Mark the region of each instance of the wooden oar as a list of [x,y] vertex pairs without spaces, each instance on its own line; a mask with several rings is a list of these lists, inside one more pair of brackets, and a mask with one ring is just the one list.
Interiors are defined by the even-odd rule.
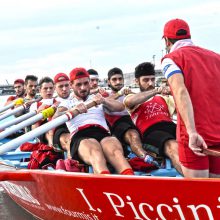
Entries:
[[208,147],[207,149],[203,149],[202,153],[206,154],[207,155],[215,156],[216,157],[220,157],[220,146],[215,146],[217,147]]
[[31,125],[44,118],[45,119],[49,117],[52,117],[56,108],[55,106],[52,106],[44,110],[40,113],[22,122],[7,129],[0,133],[0,140],[1,140],[6,137],[25,127]]
[[29,112],[20,116],[21,117],[17,117],[12,120],[6,121],[5,122],[0,124],[0,130],[4,130],[6,128],[10,127],[11,125],[15,125],[23,121],[24,121],[29,118],[37,114],[37,111],[33,111]]
[[[15,149],[21,145],[22,144],[33,139],[34,138],[39,136],[56,127],[68,121],[79,114],[80,114],[78,111],[73,108],[65,113],[65,114],[56,118],[51,121],[46,123],[23,135],[16,138],[9,142],[5,144],[1,145],[0,150],[0,155],[1,155],[7,152]],[[87,109],[97,105],[97,103],[93,101],[86,104]]]

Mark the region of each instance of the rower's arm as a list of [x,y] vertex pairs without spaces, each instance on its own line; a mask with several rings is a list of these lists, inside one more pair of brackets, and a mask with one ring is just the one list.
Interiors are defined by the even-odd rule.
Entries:
[[59,107],[58,107],[55,113],[52,118],[54,119],[64,114],[65,114],[68,109],[69,108],[63,107],[65,106],[61,106]]
[[108,109],[109,111],[114,112],[114,111],[117,112],[123,111],[125,107],[124,107],[123,103],[122,103],[118,101],[113,99],[105,98],[103,103],[104,107]]
[[140,104],[146,101],[157,94],[159,94],[160,93],[158,89],[154,89],[154,90],[142,92],[135,94],[131,94],[125,97],[124,102],[125,106],[129,109],[133,109],[135,106]]
[[168,81],[170,85],[173,92],[174,98],[175,99],[177,108],[186,127],[188,133],[194,132],[196,131],[194,119],[194,115],[192,103],[188,92],[186,88],[184,83],[184,79],[182,74],[175,74],[170,77],[169,77]]

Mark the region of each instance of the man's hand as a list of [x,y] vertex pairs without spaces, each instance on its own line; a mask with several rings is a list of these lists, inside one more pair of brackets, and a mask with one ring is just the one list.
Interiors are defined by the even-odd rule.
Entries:
[[85,104],[83,103],[79,103],[81,104],[76,105],[73,109],[77,110],[80,114],[82,113],[86,113],[87,112],[87,108]]
[[105,99],[99,92],[98,94],[97,94],[93,97],[93,101],[98,105],[104,103]]
[[203,149],[207,149],[207,146],[204,140],[197,132],[194,132],[189,134],[189,147],[196,155],[201,156],[206,156],[206,154],[202,153]]
[[170,87],[168,86],[159,86],[161,87],[157,88],[158,93],[164,95],[170,95],[171,94]]
[[118,91],[118,94],[121,95],[127,95],[131,93],[132,93],[131,89],[127,87],[123,87],[122,89]]

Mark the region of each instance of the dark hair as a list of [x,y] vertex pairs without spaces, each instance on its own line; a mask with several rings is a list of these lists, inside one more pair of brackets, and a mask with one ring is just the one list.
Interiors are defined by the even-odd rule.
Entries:
[[98,72],[97,71],[93,69],[90,69],[86,71],[90,74],[88,75],[95,75],[96,76],[97,75],[98,77]]
[[136,65],[135,72],[135,78],[138,78],[142,76],[155,75],[155,71],[154,66],[152,63],[148,62],[143,62],[145,63],[142,63],[137,66]]
[[111,77],[116,74],[119,74],[123,76],[123,73],[121,69],[116,67],[113,68],[108,71],[108,79],[109,81]]
[[49,77],[43,77],[39,82],[39,86],[41,89],[42,84],[45,83],[50,83],[51,82],[54,86],[54,84],[53,80]]
[[25,78],[25,83],[27,86],[28,80],[34,81],[37,81],[38,79],[39,78],[33,75],[27,75]]
[[[176,36],[178,36],[187,35],[187,31],[183,29],[181,29],[176,32]],[[187,38],[176,39],[168,38],[169,41],[173,44],[178,41],[180,40],[187,39],[191,39],[191,37],[187,37]]]

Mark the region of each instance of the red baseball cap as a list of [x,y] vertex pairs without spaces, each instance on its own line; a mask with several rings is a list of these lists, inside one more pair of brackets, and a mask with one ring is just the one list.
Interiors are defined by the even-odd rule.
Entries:
[[[172,19],[166,23],[164,27],[163,38],[166,37],[172,39],[184,39],[189,38],[191,37],[189,25],[183,20],[181,19]],[[178,35],[178,31],[181,31],[179,30],[184,30],[185,32],[183,33],[179,33]]]
[[64,81],[69,81],[70,80],[68,76],[64,73],[60,73],[56,74],[56,76],[54,78],[54,83],[56,83]]
[[19,83],[24,85],[24,83],[25,83],[23,79],[16,79],[14,82],[14,84],[18,84]]
[[89,73],[85,70],[87,69],[81,68],[75,68],[70,72],[69,76],[70,74],[70,80],[73,81],[76,79],[87,77],[89,77]]

